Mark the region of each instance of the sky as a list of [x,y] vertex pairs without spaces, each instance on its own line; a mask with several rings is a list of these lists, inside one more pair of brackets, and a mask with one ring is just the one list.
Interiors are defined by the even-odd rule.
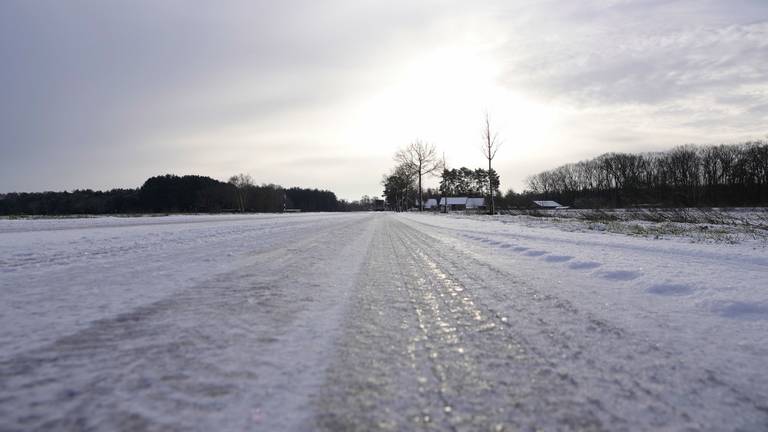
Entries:
[[206,175],[222,180],[238,173],[250,173],[256,182],[329,189],[345,200],[382,194],[381,177],[394,166],[393,153],[416,139],[433,143],[451,168],[487,166],[480,147],[485,112],[503,143],[494,161],[504,189],[524,190],[527,175],[608,152],[657,151],[688,143],[707,144],[729,143],[768,138],[768,0],[572,0],[386,1],[360,0],[209,1],[177,0],[3,0],[0,9],[0,192],[138,187],[150,176],[168,173]]

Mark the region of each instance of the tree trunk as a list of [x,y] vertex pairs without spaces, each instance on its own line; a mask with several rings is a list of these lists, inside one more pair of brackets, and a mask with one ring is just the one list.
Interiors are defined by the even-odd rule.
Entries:
[[418,172],[419,178],[418,184],[419,186],[419,211],[423,213],[423,205],[422,184],[422,166],[423,165],[419,164],[419,174]]
[[488,175],[490,199],[489,214],[492,215],[494,214],[494,192],[493,188],[491,164],[492,159],[490,157],[489,160],[489,166]]

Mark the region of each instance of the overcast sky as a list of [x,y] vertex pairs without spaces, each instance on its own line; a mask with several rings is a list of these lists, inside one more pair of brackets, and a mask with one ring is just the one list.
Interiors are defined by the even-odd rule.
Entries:
[[522,189],[524,177],[542,170],[611,151],[653,151],[687,143],[727,143],[768,137],[768,0],[418,1],[414,0],[160,1],[2,0],[0,12],[0,192],[138,187],[150,176],[164,173],[208,175],[223,180],[238,172],[250,173],[257,182],[327,188],[348,199],[381,194],[380,178],[393,164],[392,153],[417,138],[434,143],[452,166],[484,166],[480,145],[482,118],[487,109],[504,142],[495,160],[504,188]]

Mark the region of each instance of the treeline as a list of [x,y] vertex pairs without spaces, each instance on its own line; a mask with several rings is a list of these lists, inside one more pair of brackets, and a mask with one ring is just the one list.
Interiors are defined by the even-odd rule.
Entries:
[[764,140],[734,145],[698,146],[684,145],[665,152],[635,154],[621,153],[607,153],[593,159],[565,165],[531,176],[527,179],[528,189],[526,195],[534,199],[552,199],[562,204],[585,208],[647,206],[721,207],[726,206],[768,206],[768,144]]
[[303,211],[332,211],[345,210],[333,192],[322,190],[293,187],[286,189],[274,184],[254,185],[249,176],[242,175],[231,178],[229,182],[223,182],[209,177],[194,175],[176,176],[171,174],[149,178],[139,189],[115,189],[108,191],[78,190],[70,192],[12,193],[0,196],[0,215],[43,215],[98,214],[165,213],[207,213],[236,211],[245,212],[282,212],[285,208]]
[[444,169],[441,175],[441,179],[439,189],[440,194],[447,196],[485,197],[486,199],[490,196],[491,190],[498,195],[499,184],[500,180],[498,175],[495,170],[491,169],[490,171],[480,168],[472,170],[466,167],[462,167],[457,169]]

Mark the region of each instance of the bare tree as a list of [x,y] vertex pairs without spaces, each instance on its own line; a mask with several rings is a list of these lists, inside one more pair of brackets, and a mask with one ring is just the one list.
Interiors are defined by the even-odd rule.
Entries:
[[253,180],[250,175],[241,173],[237,175],[233,176],[229,179],[229,183],[236,187],[236,193],[237,203],[240,211],[243,212],[246,210],[247,204],[247,200],[248,190],[254,185]]
[[396,154],[394,159],[404,167],[412,171],[418,178],[419,211],[423,211],[423,199],[422,180],[424,175],[432,174],[440,170],[441,162],[438,158],[435,145],[416,140],[410,144],[404,149],[399,150]]
[[483,139],[483,143],[481,148],[485,157],[488,161],[489,184],[490,198],[489,214],[493,215],[495,213],[494,192],[490,173],[492,172],[492,161],[496,154],[502,142],[498,140],[498,135],[496,132],[492,132],[488,113],[486,111],[485,118],[485,127],[482,135]]

